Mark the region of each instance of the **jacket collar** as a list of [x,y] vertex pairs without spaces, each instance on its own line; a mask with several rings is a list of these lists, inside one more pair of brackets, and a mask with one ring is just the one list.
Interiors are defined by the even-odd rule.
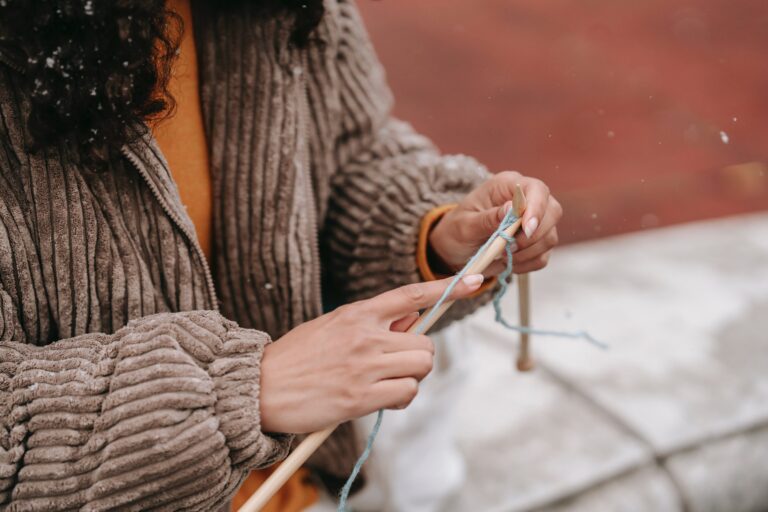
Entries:
[[[165,202],[167,207],[181,219],[185,221],[190,226],[184,226],[194,229],[180,200],[178,190],[169,170],[169,166],[159,147],[154,139],[148,126],[143,125],[131,128],[135,136],[133,141],[123,146],[122,151],[138,168],[141,173],[156,187],[161,199]],[[0,64],[4,64],[20,74],[24,72],[24,56],[23,52],[7,44],[0,43]]]

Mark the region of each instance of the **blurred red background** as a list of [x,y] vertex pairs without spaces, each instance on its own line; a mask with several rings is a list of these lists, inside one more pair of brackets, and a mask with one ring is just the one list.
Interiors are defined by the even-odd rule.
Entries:
[[433,139],[443,151],[472,154],[493,170],[514,169],[546,180],[567,211],[560,231],[564,241],[576,241],[617,233],[768,208],[768,55],[768,3],[764,0],[643,0],[627,1],[605,0],[485,0],[477,3],[464,0],[358,0],[397,99],[396,114]]

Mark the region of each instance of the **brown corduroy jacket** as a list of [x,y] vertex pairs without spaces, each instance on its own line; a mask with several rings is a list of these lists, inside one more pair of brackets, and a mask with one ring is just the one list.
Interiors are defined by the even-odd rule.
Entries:
[[[420,218],[435,205],[456,201],[486,177],[486,171],[470,157],[442,157],[428,141],[389,115],[392,99],[355,7],[348,0],[330,0],[315,43],[302,50],[289,45],[290,24],[280,19],[258,19],[246,5],[238,11],[197,16],[196,32],[205,125],[210,148],[214,196],[213,253],[210,263],[204,257],[161,152],[147,135],[126,146],[105,173],[83,169],[65,148],[31,153],[24,127],[29,105],[20,82],[19,54],[0,50],[0,510],[212,510],[228,500],[250,469],[268,465],[286,455],[292,436],[262,433],[259,415],[259,370],[263,347],[293,327],[322,313],[321,282],[326,282],[326,305],[367,297],[419,279],[415,253]],[[325,445],[313,465],[330,477],[343,478],[357,455],[349,426]],[[464,303],[454,317],[473,307]]]

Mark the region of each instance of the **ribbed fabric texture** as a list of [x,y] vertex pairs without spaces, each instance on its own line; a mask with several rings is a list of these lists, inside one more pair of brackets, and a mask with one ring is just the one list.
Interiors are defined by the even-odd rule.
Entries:
[[[481,166],[467,157],[441,157],[428,141],[389,116],[391,97],[354,5],[330,0],[316,42],[303,51],[289,46],[289,20],[259,20],[248,4],[216,12],[212,2],[201,2],[195,15],[202,104],[209,146],[214,196],[213,243],[210,263],[205,260],[166,163],[155,142],[145,136],[126,147],[105,173],[83,169],[64,147],[30,155],[23,127],[28,108],[18,72],[0,64],[0,510],[102,510],[118,506],[128,510],[212,510],[226,502],[249,469],[269,464],[285,454],[290,437],[267,435],[259,430],[258,391],[260,357],[265,344],[321,312],[321,273],[342,301],[362,298],[420,279],[415,256],[420,217],[437,204],[455,202],[486,176]],[[343,481],[358,453],[349,423],[327,442],[311,462],[318,475],[328,483]],[[465,302],[452,317],[473,306]],[[1,55],[0,62],[13,62],[13,56]]]
[[10,510],[105,510],[123,506],[125,511],[151,508],[212,510],[223,495],[236,489],[244,467],[270,464],[286,453],[287,443],[261,435],[258,428],[258,367],[266,335],[242,329],[213,311],[151,315],[132,322],[113,335],[86,335],[57,342],[45,348],[15,343],[0,343],[0,389],[11,390],[0,411],[14,425],[2,438],[3,452],[0,461],[0,497],[11,502]]

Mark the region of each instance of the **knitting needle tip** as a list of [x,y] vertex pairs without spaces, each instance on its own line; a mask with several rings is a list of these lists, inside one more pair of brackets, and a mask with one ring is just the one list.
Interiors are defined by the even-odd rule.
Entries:
[[515,187],[515,191],[513,197],[513,209],[516,216],[519,217],[522,215],[526,208],[526,199],[522,187],[518,182]]

